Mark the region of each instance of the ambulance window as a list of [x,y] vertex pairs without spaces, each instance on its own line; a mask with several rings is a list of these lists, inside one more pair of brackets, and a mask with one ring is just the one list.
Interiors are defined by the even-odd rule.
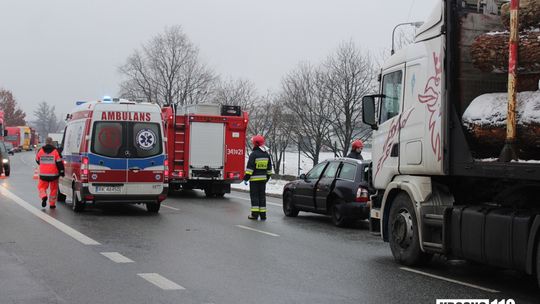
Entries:
[[396,71],[383,76],[382,93],[386,96],[382,100],[381,104],[380,121],[381,124],[395,116],[399,114],[402,92],[402,71]]
[[156,123],[133,123],[132,133],[133,139],[132,144],[134,148],[132,157],[139,158],[149,157],[157,155],[162,153],[162,144],[160,130],[160,125]]
[[123,123],[117,122],[96,122],[94,126],[92,137],[92,146],[91,151],[97,154],[110,157],[124,157],[121,150],[123,139]]

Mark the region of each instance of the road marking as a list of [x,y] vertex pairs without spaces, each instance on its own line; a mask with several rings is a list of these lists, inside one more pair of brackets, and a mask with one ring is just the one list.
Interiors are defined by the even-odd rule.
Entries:
[[477,285],[464,282],[432,274],[405,267],[400,267],[400,269],[429,277],[449,282],[469,287],[473,288],[492,293],[499,293],[500,291],[483,287]]
[[260,230],[245,226],[241,225],[234,225],[239,228],[248,230],[257,232],[271,236],[278,237],[280,236],[277,234],[272,233]]
[[101,252],[99,253],[108,258],[112,261],[116,263],[134,263],[134,261],[128,258],[117,252]]
[[[228,197],[236,199],[238,199],[251,202],[251,200],[246,198],[234,196],[229,195]],[[282,204],[275,203],[271,202],[266,202],[267,205],[278,206],[278,207],[282,207]]]
[[174,210],[179,211],[180,209],[166,205],[162,203],[161,206],[166,208]]
[[151,283],[164,290],[185,290],[185,288],[175,283],[160,275],[156,273],[139,273],[137,275]]
[[0,186],[0,193],[9,198],[16,203],[28,211],[46,222],[50,224],[71,237],[85,245],[100,245],[100,243],[85,235],[81,233],[67,225],[57,220],[45,213],[32,206],[32,205],[16,195],[3,186]]

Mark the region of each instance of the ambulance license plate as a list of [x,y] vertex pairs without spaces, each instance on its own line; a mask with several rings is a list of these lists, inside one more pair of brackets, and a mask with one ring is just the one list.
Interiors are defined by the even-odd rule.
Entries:
[[96,192],[101,193],[121,193],[122,189],[122,186],[96,186]]

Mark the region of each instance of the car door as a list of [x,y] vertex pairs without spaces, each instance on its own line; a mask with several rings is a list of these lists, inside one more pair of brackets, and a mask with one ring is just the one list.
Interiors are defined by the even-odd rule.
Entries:
[[316,209],[319,211],[325,211],[326,207],[327,199],[330,194],[331,193],[335,183],[336,174],[341,164],[341,161],[330,161],[328,165],[324,171],[321,177],[316,185],[315,197]]
[[306,178],[298,182],[297,186],[294,191],[294,198],[296,206],[306,209],[314,209],[314,197],[315,187],[328,162],[324,162],[315,166],[315,167],[306,174]]

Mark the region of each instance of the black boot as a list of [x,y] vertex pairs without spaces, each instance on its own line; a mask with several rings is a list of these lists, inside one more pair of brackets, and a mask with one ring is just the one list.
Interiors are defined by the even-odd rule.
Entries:
[[267,219],[266,214],[266,212],[261,212],[260,215],[260,219],[262,220],[266,220]]
[[251,213],[248,217],[248,219],[253,220],[257,220],[259,216],[259,213],[257,212],[251,212]]
[[43,197],[42,200],[42,206],[43,208],[46,207],[47,203],[47,197]]

